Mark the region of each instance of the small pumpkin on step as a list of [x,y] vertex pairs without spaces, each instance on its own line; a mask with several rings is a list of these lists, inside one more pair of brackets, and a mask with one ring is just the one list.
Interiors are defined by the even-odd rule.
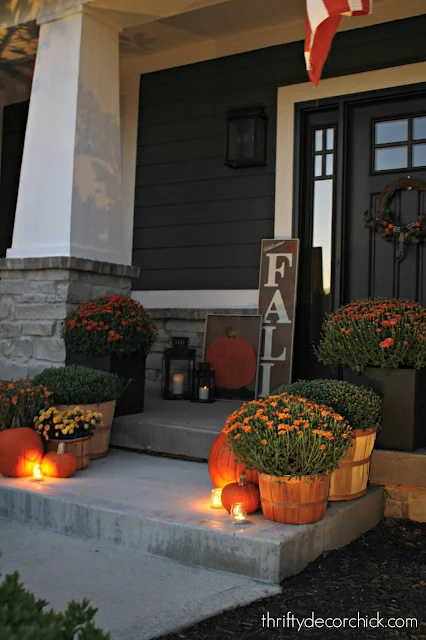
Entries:
[[43,457],[41,471],[42,469],[42,474],[48,477],[61,478],[67,478],[73,476],[77,469],[77,457],[72,453],[65,453],[65,443],[60,443],[57,452],[49,452]]
[[247,482],[245,474],[242,474],[238,483],[231,483],[224,487],[221,495],[222,505],[229,513],[231,509],[231,505],[238,502],[242,502],[245,504],[248,514],[255,512],[260,509],[260,495],[258,486],[253,483]]

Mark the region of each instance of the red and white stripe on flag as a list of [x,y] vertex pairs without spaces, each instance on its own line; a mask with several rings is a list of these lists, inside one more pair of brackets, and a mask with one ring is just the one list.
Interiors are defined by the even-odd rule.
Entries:
[[316,86],[319,82],[323,67],[327,58],[333,38],[338,28],[342,16],[359,16],[368,14],[372,12],[372,4],[373,0],[306,0],[306,6],[307,10],[306,23],[305,55],[307,69],[310,78]]

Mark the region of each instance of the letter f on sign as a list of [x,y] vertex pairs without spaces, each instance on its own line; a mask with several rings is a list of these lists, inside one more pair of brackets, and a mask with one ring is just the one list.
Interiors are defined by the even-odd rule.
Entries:
[[[267,256],[269,260],[268,271],[268,280],[264,287],[278,287],[276,280],[276,276],[277,272],[282,278],[284,278],[285,266],[285,258],[288,259],[289,264],[290,268],[292,267],[293,257],[293,253],[268,253]],[[283,261],[280,267],[277,266],[278,258],[283,258]]]

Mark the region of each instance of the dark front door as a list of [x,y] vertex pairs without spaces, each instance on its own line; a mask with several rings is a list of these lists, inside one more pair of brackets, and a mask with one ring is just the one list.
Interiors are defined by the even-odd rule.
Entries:
[[[348,178],[347,201],[344,230],[344,246],[343,303],[370,296],[401,297],[426,303],[426,244],[405,244],[404,260],[396,262],[397,239],[387,242],[376,232],[363,228],[362,220],[365,210],[377,211],[379,198],[384,189],[397,179],[408,176],[426,181],[426,91],[418,95],[352,106],[348,114],[347,168]],[[426,213],[426,193],[413,190],[403,190],[396,193],[388,205],[394,223],[402,227],[413,221],[422,213]]]
[[[372,296],[401,297],[426,303],[426,244],[406,244],[404,261],[396,262],[397,239],[387,242],[377,233],[363,227],[363,218],[366,211],[376,211],[382,191],[397,179],[408,176],[426,181],[426,89],[423,85],[394,92],[378,92],[329,101],[322,109],[311,105],[301,106],[299,114],[300,128],[299,137],[300,169],[296,179],[299,189],[295,213],[295,235],[301,238],[301,253],[293,373],[293,379],[337,376],[339,372],[320,366],[312,349],[318,341],[324,314],[356,299]],[[426,212],[426,192],[406,190],[397,193],[389,203],[395,225],[404,226]]]

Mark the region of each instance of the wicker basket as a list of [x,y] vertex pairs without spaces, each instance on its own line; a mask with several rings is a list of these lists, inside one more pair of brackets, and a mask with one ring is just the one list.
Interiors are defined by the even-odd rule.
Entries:
[[65,445],[64,449],[64,453],[73,453],[77,459],[77,471],[85,468],[89,465],[90,459],[90,436],[80,438],[76,438],[71,440],[63,440],[59,439],[49,440],[45,443],[46,452],[57,452],[60,444],[62,443]]
[[71,410],[78,406],[83,411],[88,411],[103,413],[103,419],[102,424],[98,425],[90,441],[90,459],[102,458],[108,455],[109,445],[112,425],[116,404],[116,400],[111,401],[99,404],[81,405],[58,405],[56,408],[60,411],[64,411]]

